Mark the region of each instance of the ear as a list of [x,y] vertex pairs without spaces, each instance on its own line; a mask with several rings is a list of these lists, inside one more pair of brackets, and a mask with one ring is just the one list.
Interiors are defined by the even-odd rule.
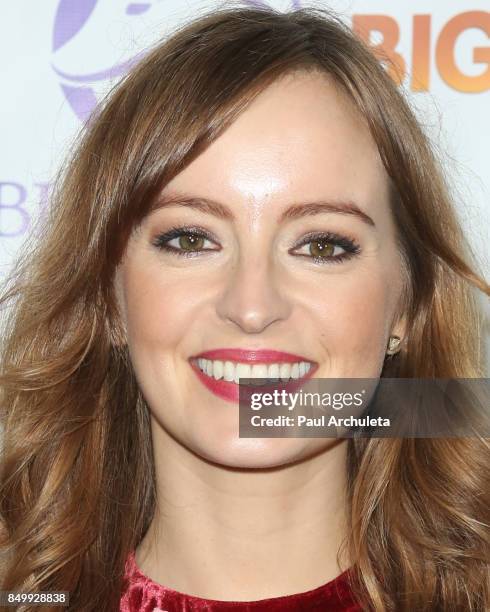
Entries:
[[402,314],[396,321],[392,326],[389,336],[386,352],[389,356],[397,353],[400,349],[406,338],[407,328],[407,319],[405,314]]
[[390,335],[394,335],[397,336],[403,340],[406,336],[407,332],[407,319],[406,314],[402,314],[397,320],[392,327]]

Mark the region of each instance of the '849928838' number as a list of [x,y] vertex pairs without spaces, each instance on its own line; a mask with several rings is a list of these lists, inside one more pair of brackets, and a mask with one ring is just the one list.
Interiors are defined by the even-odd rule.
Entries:
[[69,600],[69,594],[65,591],[55,592],[57,591],[50,591],[34,593],[15,591],[0,591],[0,605],[17,606],[20,604],[43,605],[47,604],[63,606],[68,606]]

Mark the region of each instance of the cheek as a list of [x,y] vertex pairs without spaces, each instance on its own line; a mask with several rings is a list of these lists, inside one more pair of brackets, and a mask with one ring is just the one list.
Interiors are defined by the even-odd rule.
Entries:
[[165,423],[168,428],[175,432],[186,427],[185,411],[168,411],[168,405],[177,405],[181,406],[186,404],[186,386],[178,383],[188,375],[187,366],[180,357],[185,349],[185,341],[200,309],[201,291],[190,278],[184,279],[185,273],[164,269],[158,262],[136,257],[127,262],[122,272],[122,285],[124,289],[124,299],[128,349],[135,374],[140,388],[154,415],[161,424]]
[[175,273],[169,273],[154,265],[135,265],[127,268],[124,276],[128,342],[135,352],[141,348],[150,349],[161,352],[176,346],[181,340],[196,316],[202,296],[200,289],[194,282],[183,282],[182,276]]
[[339,274],[330,276],[311,293],[309,303],[313,324],[319,332],[319,340],[326,358],[326,365],[331,376],[360,377],[373,377],[378,376],[385,353],[385,339],[389,332],[398,283],[396,275],[386,270],[357,268],[356,273],[343,275]]

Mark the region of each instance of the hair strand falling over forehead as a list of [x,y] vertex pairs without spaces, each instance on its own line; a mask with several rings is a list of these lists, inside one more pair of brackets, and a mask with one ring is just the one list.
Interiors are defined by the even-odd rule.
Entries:
[[[406,275],[403,305],[408,332],[398,353],[387,358],[381,376],[435,378],[484,376],[483,326],[475,288],[490,296],[490,288],[471,257],[440,169],[427,139],[395,84],[365,45],[338,18],[323,10],[303,9],[285,13],[266,8],[220,10],[194,21],[157,46],[116,86],[86,126],[80,141],[59,177],[38,242],[17,263],[1,299],[5,314],[0,363],[0,405],[4,430],[0,482],[0,511],[3,553],[0,589],[30,591],[69,590],[71,609],[107,611],[118,608],[125,558],[144,536],[155,510],[155,483],[148,410],[138,388],[124,343],[113,292],[114,273],[132,229],[146,216],[163,186],[211,143],[268,84],[291,70],[317,70],[328,74],[349,95],[368,125],[391,181],[391,206]],[[367,610],[406,612],[461,610],[479,612],[490,609],[488,439],[365,439],[348,441],[349,533],[345,546],[355,570],[353,588]]]

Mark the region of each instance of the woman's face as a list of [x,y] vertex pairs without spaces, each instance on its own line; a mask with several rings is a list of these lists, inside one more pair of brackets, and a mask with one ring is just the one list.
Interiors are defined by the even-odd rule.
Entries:
[[[331,445],[332,439],[238,437],[238,404],[231,398],[239,385],[222,377],[270,375],[269,367],[281,368],[280,375],[302,375],[306,367],[284,363],[311,363],[316,378],[368,378],[380,376],[390,333],[404,334],[394,317],[402,287],[401,259],[396,247],[394,223],[389,208],[388,178],[368,129],[344,93],[337,90],[328,76],[318,73],[294,73],[280,79],[264,90],[225,132],[166,186],[161,195],[161,207],[153,210],[131,236],[115,282],[130,355],[139,385],[151,410],[153,425],[199,455],[226,466],[267,467],[289,463]],[[235,366],[239,362],[262,367],[245,373]],[[208,352],[207,359],[199,363],[208,373],[201,373],[195,359]]]

